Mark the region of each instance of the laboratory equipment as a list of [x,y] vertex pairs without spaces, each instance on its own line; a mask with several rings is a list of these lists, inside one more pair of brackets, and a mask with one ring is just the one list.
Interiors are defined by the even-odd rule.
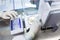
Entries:
[[41,0],[31,0],[29,1],[33,4],[36,4],[36,9],[40,8],[39,7],[39,1]]
[[16,34],[24,32],[23,31],[23,24],[22,19],[20,14],[15,20],[11,20],[11,34]]
[[38,13],[40,13],[40,18],[41,16],[40,20],[42,24],[43,27],[40,29],[45,30],[51,29],[54,33],[58,28],[58,26],[57,25],[59,21],[59,17],[60,5],[59,6],[60,2],[60,0],[58,3],[58,0],[40,0],[39,8]]
[[[24,11],[26,8],[30,8],[30,7],[36,7],[35,5],[32,5],[32,4],[31,5],[29,1],[25,2],[26,0],[22,1],[22,0],[13,0],[13,10],[17,11],[17,10],[19,11],[20,10],[22,11],[22,14],[19,14],[20,12],[18,14],[23,16],[20,16],[21,17],[14,20],[11,20],[11,34],[17,34],[17,33],[20,33],[24,31],[24,28],[25,28],[25,21],[23,17],[24,16],[23,13],[24,13]],[[17,5],[17,4],[20,4],[20,5]],[[14,25],[16,28],[14,28]],[[29,4],[30,6],[27,5]],[[21,26],[22,28],[20,28]],[[17,21],[17,24],[16,21]],[[20,22],[20,25],[19,22]],[[18,25],[16,26],[16,25]],[[27,30],[27,31],[29,31]],[[20,32],[20,31],[22,31]],[[20,21],[19,21],[20,20]],[[19,29],[19,30],[18,29]],[[18,30],[18,31],[17,31]]]

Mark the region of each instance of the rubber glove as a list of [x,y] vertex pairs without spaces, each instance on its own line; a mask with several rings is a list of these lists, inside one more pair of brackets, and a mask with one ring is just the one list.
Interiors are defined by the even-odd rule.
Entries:
[[12,11],[8,11],[4,12],[0,12],[0,21],[2,21],[5,25],[9,25],[10,21],[11,20],[12,20],[16,19],[18,14],[16,13],[18,12]]
[[16,13],[18,12],[12,11],[5,11],[7,12],[2,12],[0,13],[0,17],[3,19],[11,19],[12,20],[16,18],[18,14]]

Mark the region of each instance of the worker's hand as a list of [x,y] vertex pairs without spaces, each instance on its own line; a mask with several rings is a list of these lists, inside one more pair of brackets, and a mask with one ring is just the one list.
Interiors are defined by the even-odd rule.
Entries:
[[1,15],[1,18],[6,19],[11,19],[12,20],[16,18],[18,14],[16,13],[18,12],[12,11],[5,11],[7,12],[3,12]]
[[18,15],[17,12],[13,11],[7,11],[5,12],[0,12],[0,21],[1,21],[6,25],[8,25],[10,22],[10,20],[14,20],[17,16]]

